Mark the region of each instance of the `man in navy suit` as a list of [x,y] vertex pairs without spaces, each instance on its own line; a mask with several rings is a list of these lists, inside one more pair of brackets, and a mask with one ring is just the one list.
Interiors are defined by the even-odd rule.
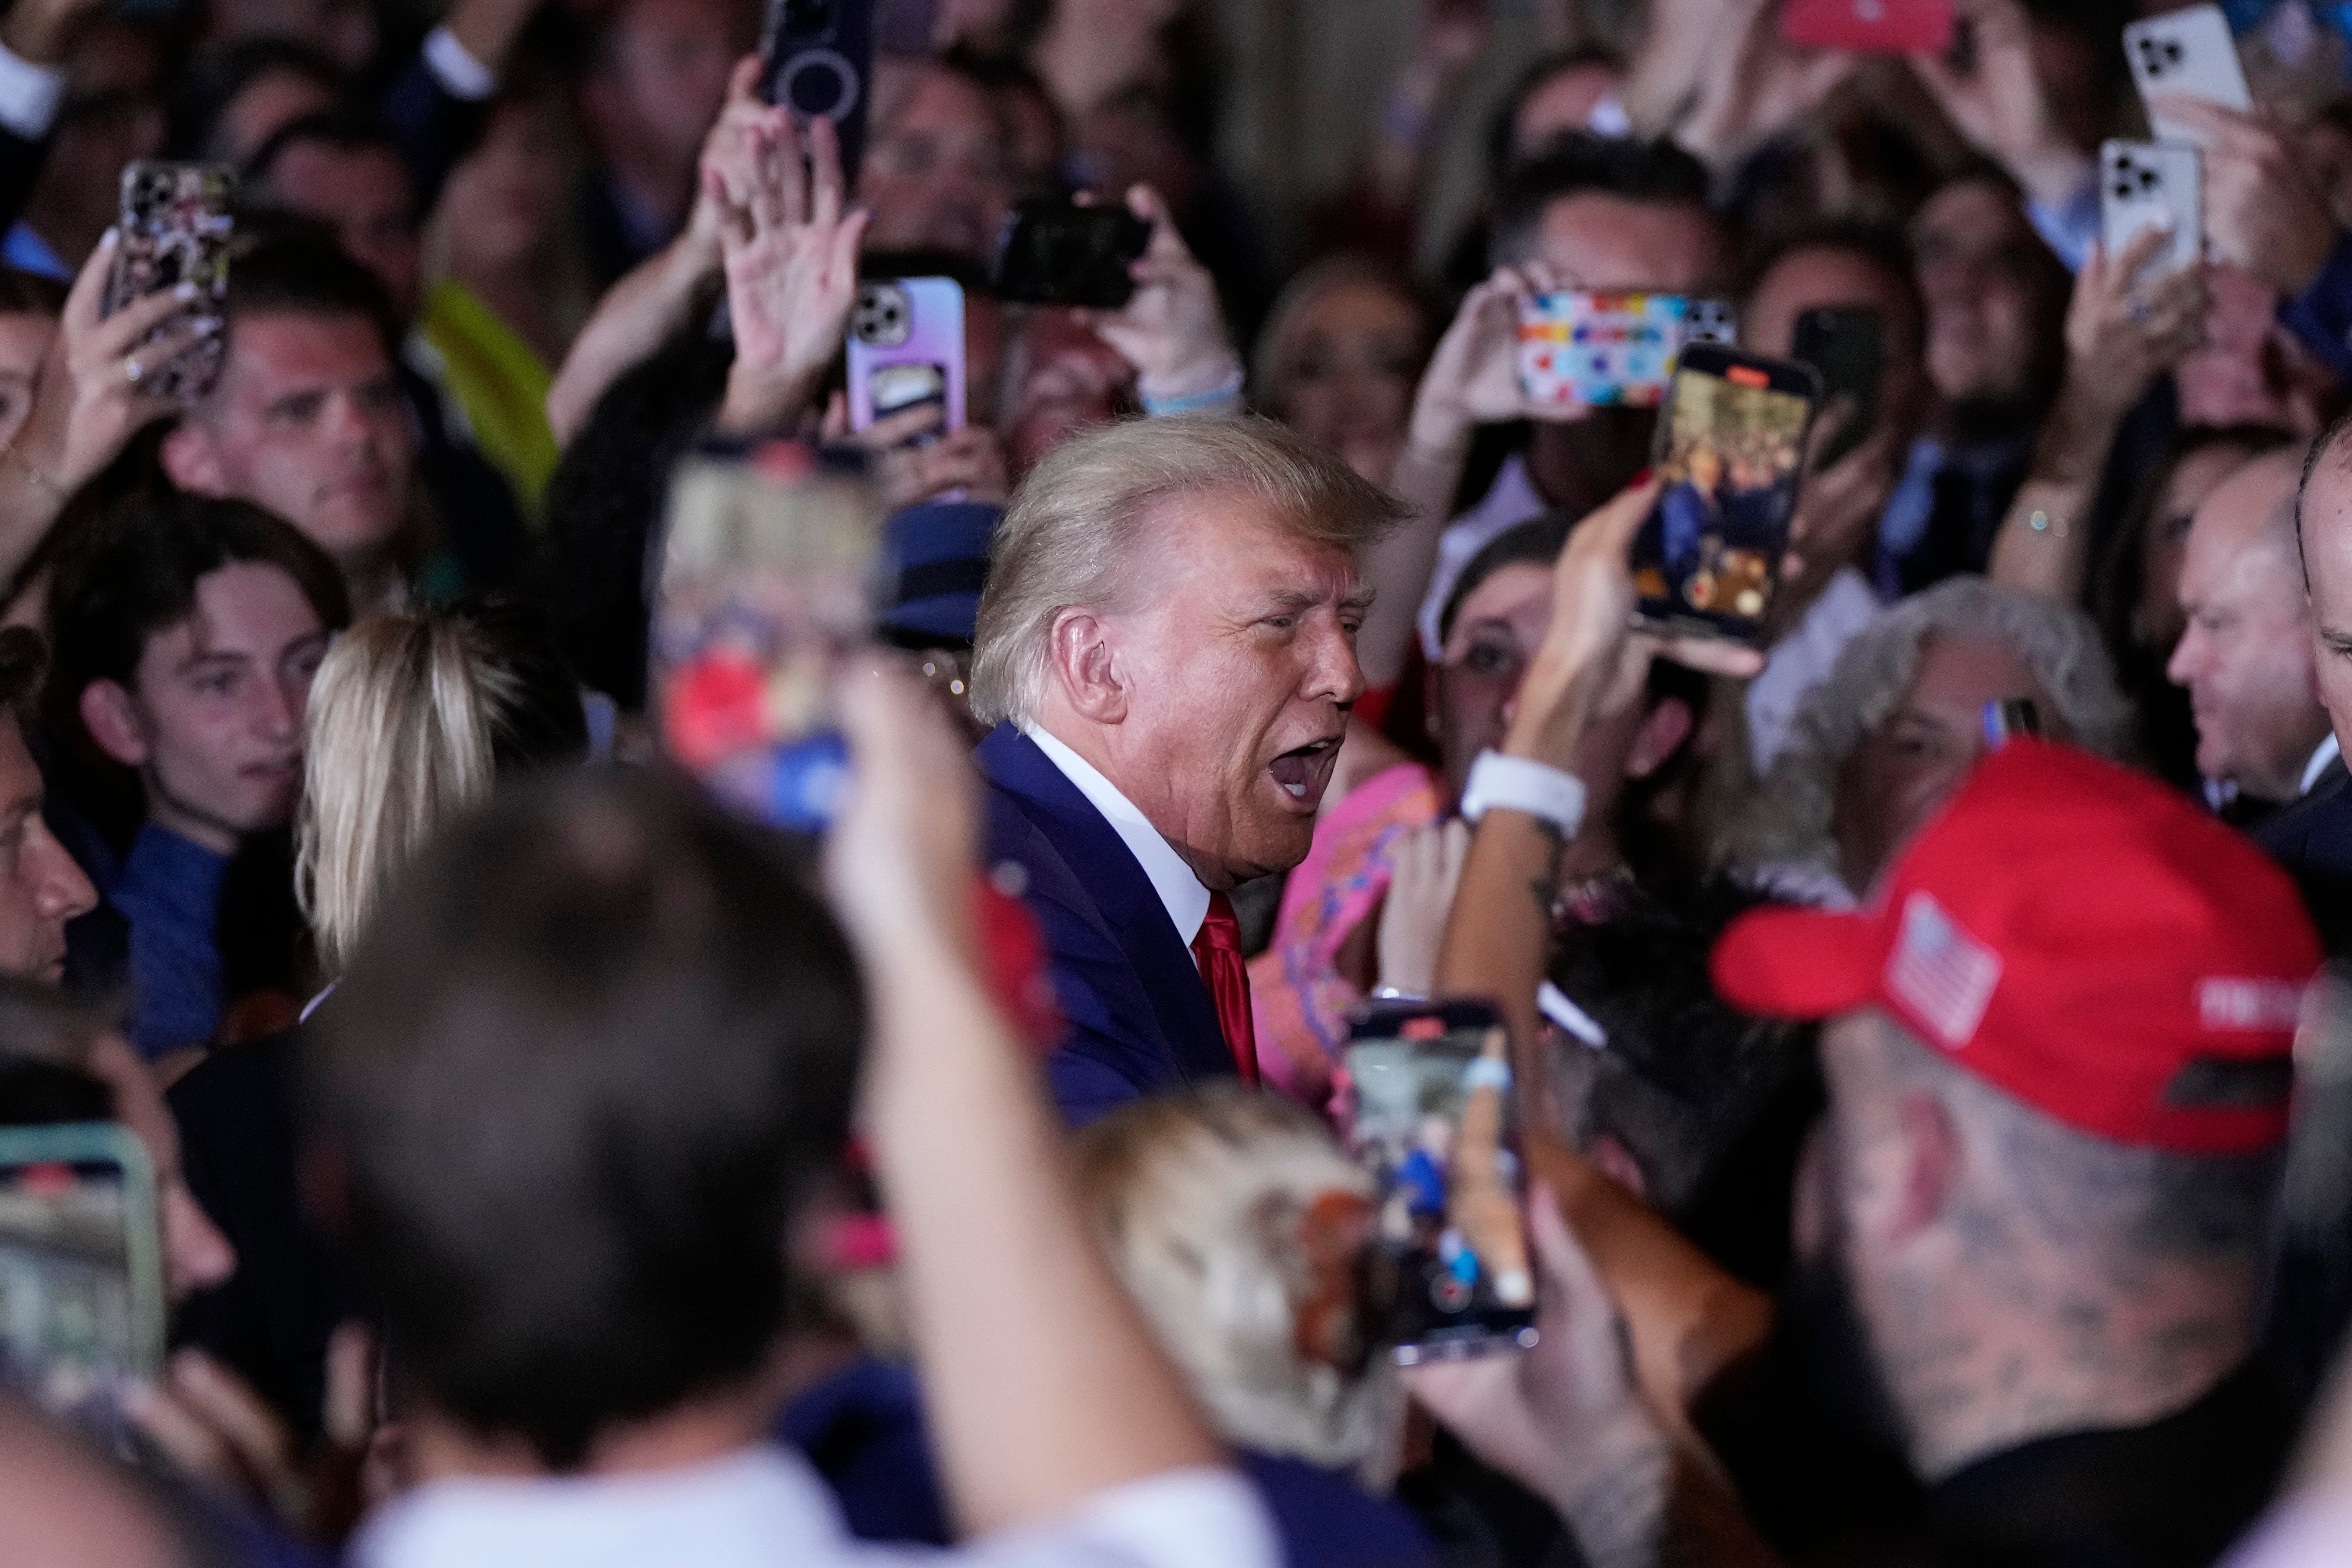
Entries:
[[2303,883],[2330,951],[2341,952],[2352,946],[2352,783],[2347,780],[2340,742],[2352,734],[2352,416],[2340,416],[2315,446],[2305,464],[2295,500],[2295,535],[2310,610],[2315,683],[2331,722],[2337,757],[2316,766],[2305,781],[2302,799],[2263,824],[2256,837]]
[[1350,709],[1363,687],[1352,644],[1369,600],[1356,552],[1401,518],[1397,503],[1331,456],[1263,421],[1218,417],[1136,421],[1105,427],[1064,444],[1030,475],[998,531],[978,622],[971,689],[974,713],[997,726],[976,752],[988,786],[989,858],[1013,874],[1044,933],[1069,1034],[1047,1068],[1057,1102],[1079,1123],[1133,1098],[1255,1068],[1245,984],[1226,890],[1303,859]]

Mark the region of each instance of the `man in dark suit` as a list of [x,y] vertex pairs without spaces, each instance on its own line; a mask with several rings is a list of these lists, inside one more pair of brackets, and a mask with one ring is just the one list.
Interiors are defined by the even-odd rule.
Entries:
[[[2347,444],[2352,418],[2339,417],[2315,445],[2303,468],[2294,502],[2294,532],[2309,607],[2315,679],[2321,703],[2327,710],[2336,742],[2352,731],[2352,445]],[[2331,952],[2352,952],[2352,777],[2347,777],[2339,743],[2336,759],[2318,763],[2299,800],[2260,826],[2254,837],[2301,882]]]
[[988,784],[989,857],[1018,887],[1044,931],[1069,1035],[1049,1063],[1049,1080],[1066,1116],[1080,1123],[1133,1098],[1229,1073],[1256,1074],[1245,974],[1226,891],[1238,883],[1296,865],[1306,854],[1350,708],[1363,689],[1352,641],[1368,603],[1356,551],[1399,519],[1397,504],[1330,456],[1262,421],[1196,418],[1132,421],[1068,441],[1033,472],[1000,528],[978,625],[971,687],[974,713],[997,724],[976,753]]

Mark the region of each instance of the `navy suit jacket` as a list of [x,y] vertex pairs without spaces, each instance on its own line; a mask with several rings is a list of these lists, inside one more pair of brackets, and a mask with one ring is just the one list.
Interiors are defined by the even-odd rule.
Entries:
[[1115,829],[1037,745],[1013,725],[1004,723],[982,741],[974,756],[987,784],[987,855],[991,866],[1013,861],[1025,873],[1023,898],[1042,931],[1067,1034],[1046,1065],[1050,1087],[1066,1119],[1078,1126],[1131,1100],[1234,1072],[1206,986],[1149,877]]
[[2340,762],[2332,764],[2304,797],[2259,824],[2252,833],[2257,843],[2296,879],[2326,949],[2336,957],[2352,953],[2352,778]]

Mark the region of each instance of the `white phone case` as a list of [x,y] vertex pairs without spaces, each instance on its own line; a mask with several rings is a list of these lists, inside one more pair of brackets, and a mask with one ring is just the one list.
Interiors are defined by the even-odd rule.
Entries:
[[2168,229],[2170,238],[2144,267],[2139,277],[2153,279],[2192,265],[2201,257],[2201,155],[2193,146],[2111,140],[2103,144],[2100,156],[2102,248],[2111,262],[2149,228]]
[[[2124,30],[2124,46],[2129,68],[2145,107],[2157,96],[2169,95],[2203,100],[2243,113],[2252,113],[2252,102],[2236,47],[2225,16],[2217,5],[2204,5],[2129,24]],[[2158,142],[2198,145],[2199,138],[2188,127],[2157,115],[2151,107],[2149,116],[2155,138]]]

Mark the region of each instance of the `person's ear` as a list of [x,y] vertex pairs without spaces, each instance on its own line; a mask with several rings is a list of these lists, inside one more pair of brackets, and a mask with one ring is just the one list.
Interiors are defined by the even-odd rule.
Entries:
[[145,765],[152,751],[131,694],[120,684],[108,679],[91,681],[82,691],[78,706],[84,727],[102,752],[118,763],[135,769]]
[[1897,1239],[1908,1238],[1937,1225],[1949,1209],[1961,1184],[1964,1155],[1958,1126],[1944,1101],[1928,1093],[1915,1091],[1903,1094],[1895,1110],[1903,1151],[1899,1190],[1890,1221],[1891,1235]]
[[161,464],[174,485],[180,489],[202,496],[218,498],[226,495],[226,482],[216,444],[210,431],[193,420],[184,420],[165,437],[159,453]]
[[1644,717],[1623,764],[1623,773],[1630,779],[1646,779],[1665,764],[1691,736],[1696,722],[1690,706],[1682,699],[1670,697],[1659,701]]
[[1096,611],[1069,607],[1056,616],[1049,631],[1049,664],[1066,699],[1080,716],[1098,724],[1118,724],[1128,714],[1129,693],[1124,672],[1116,658],[1109,623]]
[[1613,1134],[1604,1132],[1594,1135],[1585,1155],[1597,1170],[1637,1198],[1647,1201],[1646,1179],[1639,1163],[1633,1154]]

